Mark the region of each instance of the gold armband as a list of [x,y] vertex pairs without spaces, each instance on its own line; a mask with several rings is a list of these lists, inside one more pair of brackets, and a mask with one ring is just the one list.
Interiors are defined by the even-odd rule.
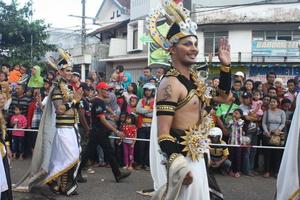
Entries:
[[230,67],[229,65],[223,65],[223,64],[220,66],[220,70],[224,72],[229,73],[231,68]]
[[164,134],[159,135],[158,140],[159,143],[163,141],[167,141],[167,140],[172,142],[175,143],[176,141],[176,139],[169,134],[168,133],[164,133]]

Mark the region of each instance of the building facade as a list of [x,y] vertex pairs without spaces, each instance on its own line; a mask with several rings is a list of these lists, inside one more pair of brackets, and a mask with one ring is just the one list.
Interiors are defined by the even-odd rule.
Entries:
[[193,9],[193,19],[197,22],[198,26],[199,48],[200,52],[198,58],[201,63],[209,59],[213,64],[217,65],[218,40],[222,37],[228,38],[231,48],[231,54],[233,65],[237,67],[236,70],[242,69],[247,71],[250,76],[264,76],[268,71],[273,71],[279,75],[291,76],[300,75],[300,57],[298,48],[300,37],[300,3],[297,1],[271,1],[265,2],[249,0],[247,1],[223,1],[221,0],[212,2],[204,0],[193,0],[191,6]]

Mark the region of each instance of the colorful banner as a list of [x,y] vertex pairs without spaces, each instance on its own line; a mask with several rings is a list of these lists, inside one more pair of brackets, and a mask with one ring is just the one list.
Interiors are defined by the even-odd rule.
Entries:
[[252,56],[268,56],[272,57],[273,56],[282,57],[286,56],[287,57],[294,57],[299,56],[299,51],[298,47],[299,43],[298,41],[283,41],[277,40],[275,41],[253,41],[252,46]]
[[[154,64],[158,64],[169,65],[169,61],[170,57],[169,53],[161,48],[155,42],[151,42],[147,44],[149,45],[148,57],[148,63],[149,65]],[[158,27],[159,32],[163,35],[166,36],[167,33],[169,29],[169,25],[165,23],[159,26]]]

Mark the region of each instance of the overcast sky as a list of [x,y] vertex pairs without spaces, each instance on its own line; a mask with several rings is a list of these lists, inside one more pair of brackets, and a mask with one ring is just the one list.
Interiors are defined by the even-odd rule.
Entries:
[[[46,23],[50,23],[52,27],[59,28],[63,28],[80,29],[81,23],[81,18],[78,18],[67,16],[71,14],[81,16],[82,14],[82,7],[81,0],[33,0],[33,7],[34,11],[33,18],[36,19],[44,19]],[[86,0],[86,16],[91,17],[95,17],[96,14],[103,0]],[[22,5],[29,0],[17,0]],[[87,19],[86,22],[88,24],[92,24],[92,20]],[[12,1],[10,0],[4,0],[4,2],[9,3]]]

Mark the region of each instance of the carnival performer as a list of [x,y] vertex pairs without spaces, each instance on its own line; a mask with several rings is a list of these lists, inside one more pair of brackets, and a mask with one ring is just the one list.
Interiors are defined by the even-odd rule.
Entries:
[[[159,188],[151,199],[173,199],[192,200],[197,199],[206,200],[210,199],[210,195],[207,172],[204,156],[205,153],[209,154],[208,140],[207,138],[209,129],[212,127],[212,119],[207,113],[204,108],[209,105],[209,93],[203,78],[193,69],[192,65],[196,63],[198,52],[198,39],[196,33],[197,26],[189,17],[189,12],[183,8],[182,3],[177,4],[175,1],[168,0],[163,2],[164,11],[158,10],[150,17],[149,22],[150,34],[154,41],[158,43],[161,47],[170,53],[171,59],[171,66],[164,78],[161,81],[157,93],[156,106],[158,143],[163,154],[167,160],[167,183]],[[230,62],[230,48],[227,40],[221,39],[218,57],[221,63],[220,72],[220,82],[218,90],[220,101],[230,98],[231,73]],[[167,16],[167,21],[172,22],[166,38],[157,30],[157,21],[162,15]]]
[[11,200],[13,199],[11,187],[11,180],[10,175],[9,164],[8,159],[11,158],[10,143],[8,139],[8,137],[6,133],[6,123],[3,112],[4,111],[3,109],[6,102],[5,100],[6,98],[3,93],[0,93],[0,159],[0,200]]
[[21,192],[29,192],[32,186],[40,182],[49,185],[51,191],[57,194],[61,194],[69,196],[76,194],[77,184],[75,180],[79,162],[80,148],[78,130],[74,127],[77,127],[76,117],[82,95],[82,90],[73,91],[67,86],[72,76],[72,67],[70,55],[63,50],[59,48],[60,58],[56,63],[55,60],[51,60],[51,66],[57,69],[59,75],[50,92],[49,97],[44,110],[39,129],[32,160],[31,167],[28,173],[13,190]]

